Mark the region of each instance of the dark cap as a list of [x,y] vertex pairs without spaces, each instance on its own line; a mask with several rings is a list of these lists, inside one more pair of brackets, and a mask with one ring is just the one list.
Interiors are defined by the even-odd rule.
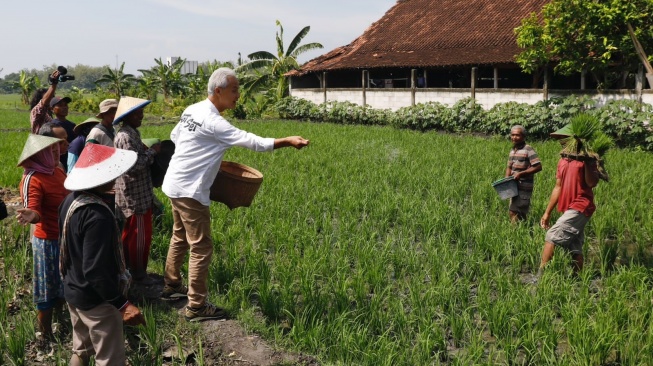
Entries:
[[53,97],[53,98],[50,102],[50,106],[51,108],[55,106],[57,104],[62,101],[66,101],[64,102],[69,103],[73,100],[71,98],[67,97],[59,98],[61,97]]

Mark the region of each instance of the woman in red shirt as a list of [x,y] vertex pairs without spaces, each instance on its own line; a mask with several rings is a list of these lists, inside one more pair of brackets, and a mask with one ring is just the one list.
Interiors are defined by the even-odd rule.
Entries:
[[32,224],[36,225],[31,240],[33,252],[33,296],[38,312],[38,327],[44,338],[49,339],[53,338],[52,324],[53,310],[60,312],[64,303],[63,296],[63,288],[60,276],[59,265],[59,241],[58,208],[68,192],[64,187],[65,173],[58,165],[59,157],[59,145],[60,139],[32,134],[28,138],[18,163],[25,170],[20,185],[20,193],[22,200],[23,208],[17,210],[17,221],[23,225]]

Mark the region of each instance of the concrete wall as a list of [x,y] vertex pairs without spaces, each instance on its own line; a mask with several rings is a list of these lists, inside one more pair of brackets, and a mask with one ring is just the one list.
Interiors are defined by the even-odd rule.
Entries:
[[[544,92],[539,89],[476,89],[475,96],[476,100],[486,109],[492,108],[495,104],[513,101],[520,103],[534,104],[544,99]],[[366,104],[376,109],[389,109],[394,110],[411,105],[412,98],[411,89],[366,89]],[[471,96],[471,89],[416,89],[415,96],[415,103],[438,102],[451,106],[460,100]],[[600,92],[593,90],[549,90],[549,97],[566,96],[571,94],[580,95],[588,95],[595,99],[600,106],[611,100],[620,100],[624,99],[639,100],[639,94],[634,90],[612,90]],[[348,101],[363,106],[363,93],[361,89],[327,89],[326,96],[327,101]],[[324,102],[324,89],[291,89],[292,96],[320,104]],[[641,92],[641,101],[653,105],[653,90],[648,89]]]

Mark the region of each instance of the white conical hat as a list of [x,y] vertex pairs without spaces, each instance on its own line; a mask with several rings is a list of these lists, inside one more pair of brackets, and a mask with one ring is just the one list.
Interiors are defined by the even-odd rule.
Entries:
[[50,146],[55,144],[63,140],[57,138],[39,135],[34,134],[30,134],[28,137],[18,161],[17,166],[19,166],[26,160],[30,157]]
[[138,109],[146,106],[152,102],[149,100],[131,97],[125,96],[121,96],[114,119],[113,124],[115,125],[122,121],[123,118],[130,113]]
[[71,191],[76,191],[85,190],[97,187],[114,180],[126,172],[136,163],[137,157],[137,153],[129,150],[118,149],[98,144],[89,143],[85,146],[76,163],[64,182],[64,187]]

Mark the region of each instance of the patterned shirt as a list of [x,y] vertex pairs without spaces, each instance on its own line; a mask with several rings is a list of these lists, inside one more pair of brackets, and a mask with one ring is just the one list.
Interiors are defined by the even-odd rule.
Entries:
[[[535,166],[542,163],[534,149],[530,145],[524,144],[519,147],[513,147],[510,152],[507,166],[510,170],[510,175],[527,170],[532,166]],[[518,186],[519,190],[528,191],[532,191],[534,184],[534,175],[532,174],[522,176],[518,182]]]
[[116,195],[116,203],[126,218],[130,217],[134,214],[144,214],[147,210],[151,208],[153,201],[153,189],[151,177],[150,167],[154,160],[156,153],[153,149],[148,149],[141,139],[140,132],[127,124],[123,124],[122,128],[116,135],[114,142],[114,147],[116,148],[135,151],[138,155],[135,165],[128,171],[117,179],[115,187]]
[[52,117],[48,113],[48,107],[44,106],[43,99],[38,102],[36,106],[30,111],[30,117],[31,127],[32,133],[37,134],[39,131],[41,126],[46,123],[52,121]]

